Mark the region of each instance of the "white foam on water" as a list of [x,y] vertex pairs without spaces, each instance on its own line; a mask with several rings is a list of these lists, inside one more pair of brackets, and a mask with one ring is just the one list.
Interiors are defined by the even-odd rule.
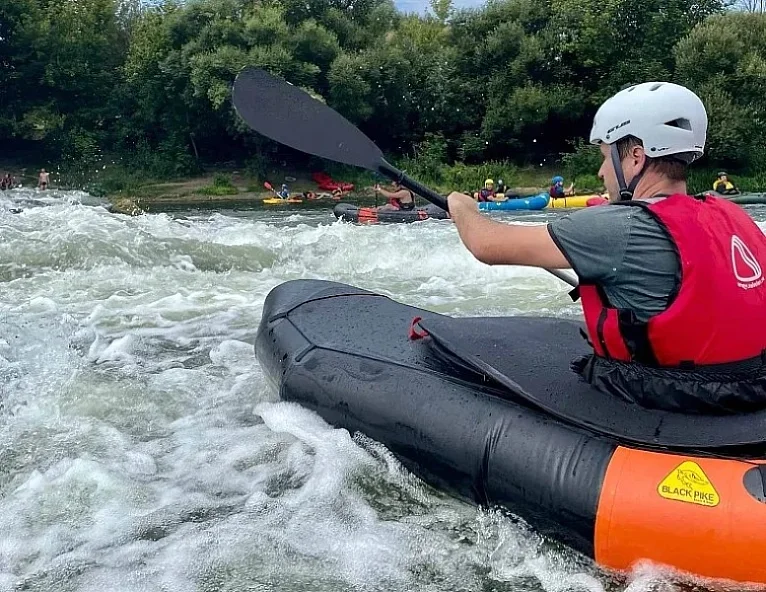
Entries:
[[580,590],[594,592],[621,587],[628,592],[667,591],[675,580],[660,571],[637,572],[622,585],[571,552],[538,537],[511,515],[480,510],[432,489],[403,468],[385,448],[363,436],[332,428],[310,411],[277,400],[253,356],[253,341],[266,295],[275,285],[293,278],[322,278],[350,283],[411,304],[454,315],[546,314],[579,316],[563,283],[539,269],[482,266],[463,248],[450,222],[428,221],[411,225],[363,226],[335,222],[329,212],[209,214],[122,216],[91,204],[78,193],[16,190],[3,194],[0,215],[0,519],[0,590],[130,591],[285,590]]

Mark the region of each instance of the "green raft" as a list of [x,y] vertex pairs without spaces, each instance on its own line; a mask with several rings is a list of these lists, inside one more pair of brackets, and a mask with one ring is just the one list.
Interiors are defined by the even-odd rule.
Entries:
[[713,191],[707,191],[704,195],[710,195],[726,199],[739,205],[751,205],[766,204],[766,193],[741,193],[733,195],[726,195]]

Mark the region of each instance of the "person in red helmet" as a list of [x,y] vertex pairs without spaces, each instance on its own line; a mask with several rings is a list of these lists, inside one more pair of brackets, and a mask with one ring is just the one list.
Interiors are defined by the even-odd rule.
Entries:
[[528,265],[557,269],[573,268],[579,279],[579,294],[592,353],[572,364],[576,371],[596,387],[646,407],[695,413],[726,414],[766,409],[766,236],[742,209],[720,197],[687,195],[687,166],[704,154],[708,120],[703,102],[688,88],[665,82],[648,82],[624,89],[606,101],[595,116],[589,141],[600,146],[603,159],[599,172],[610,198],[610,205],[580,210],[543,226],[515,226],[499,223],[482,216],[471,198],[455,192],[448,197],[449,211],[463,242],[476,258],[488,264]]

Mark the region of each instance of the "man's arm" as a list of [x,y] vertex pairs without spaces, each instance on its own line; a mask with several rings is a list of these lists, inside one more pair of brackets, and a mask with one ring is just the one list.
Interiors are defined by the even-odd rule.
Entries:
[[480,214],[473,198],[457,193],[453,193],[448,197],[450,214],[457,228],[461,239],[470,252],[480,261],[489,265],[520,265],[562,269],[569,269],[572,267],[549,235],[547,225],[532,226],[510,225],[494,221]]
[[405,200],[409,199],[410,195],[409,191],[405,189],[400,189],[394,192],[389,191],[380,187],[376,190],[388,199],[396,199]]

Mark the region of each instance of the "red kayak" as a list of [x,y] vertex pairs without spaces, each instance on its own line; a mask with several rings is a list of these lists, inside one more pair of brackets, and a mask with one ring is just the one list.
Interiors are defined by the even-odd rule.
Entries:
[[335,182],[328,174],[321,172],[313,172],[312,178],[319,188],[324,191],[331,191],[340,190],[344,192],[353,190],[354,186],[352,183]]

